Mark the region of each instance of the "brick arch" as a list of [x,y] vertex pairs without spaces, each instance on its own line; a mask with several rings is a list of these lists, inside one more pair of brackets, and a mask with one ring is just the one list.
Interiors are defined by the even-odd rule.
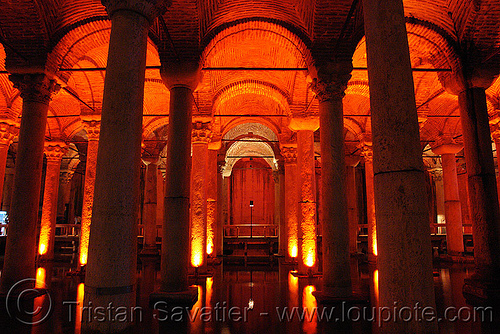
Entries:
[[[54,47],[48,57],[48,67],[55,72],[60,68],[73,68],[80,58],[86,54],[91,50],[109,44],[109,38],[111,27],[111,22],[103,18],[100,20],[86,22],[79,25],[75,24],[73,29],[67,32],[58,42]],[[71,74],[68,72],[60,72],[59,76],[66,82]]]
[[233,118],[230,122],[226,123],[221,130],[221,134],[223,138],[231,129],[232,129],[239,125],[246,123],[259,123],[269,128],[277,137],[281,133],[280,128],[277,124],[274,123],[270,120],[264,117],[236,117],[238,118]]
[[283,109],[287,115],[290,115],[290,107],[286,93],[276,86],[266,82],[248,79],[243,81],[233,83],[225,87],[215,94],[213,105],[213,112],[216,114],[221,112],[220,107],[226,102],[238,96],[246,94],[253,94],[263,96],[264,98],[271,99]]
[[[313,59],[309,49],[300,37],[284,27],[275,23],[263,21],[253,21],[244,22],[229,26],[218,33],[208,42],[202,53],[202,61],[205,66],[212,66],[213,58],[220,52],[224,52],[240,42],[244,39],[248,40],[248,38],[256,42],[273,43],[277,45],[288,53],[293,59],[297,60],[297,66],[302,66],[306,67],[313,64]],[[254,32],[250,36],[249,32]]]
[[348,84],[347,88],[345,92],[346,95],[358,95],[362,96],[366,98],[369,98],[369,88],[368,81],[360,80],[356,80],[352,81],[351,79]]

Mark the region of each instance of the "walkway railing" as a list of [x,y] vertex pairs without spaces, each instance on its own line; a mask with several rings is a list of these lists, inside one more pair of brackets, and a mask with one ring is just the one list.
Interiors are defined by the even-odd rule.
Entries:
[[278,226],[270,224],[240,224],[236,225],[224,225],[224,238],[260,238],[269,237],[274,238],[278,237]]

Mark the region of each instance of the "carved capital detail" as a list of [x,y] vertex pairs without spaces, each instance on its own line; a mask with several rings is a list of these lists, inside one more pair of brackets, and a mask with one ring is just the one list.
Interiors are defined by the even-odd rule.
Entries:
[[60,174],[60,182],[64,184],[68,184],[71,180],[74,174],[74,171],[72,170],[68,170],[66,171],[62,171]]
[[44,152],[48,161],[60,161],[62,157],[66,154],[68,149],[68,145],[64,142],[55,141],[53,142],[45,142],[44,147]]
[[287,163],[296,163],[297,161],[297,148],[293,147],[282,147],[281,149],[281,153],[284,159],[284,162]]
[[209,123],[195,122],[194,124],[193,122],[192,135],[192,143],[209,143],[211,139],[212,135],[211,124]]
[[55,93],[60,89],[60,85],[55,82],[55,80],[50,79],[44,74],[39,73],[37,74],[15,74],[9,75],[9,78],[13,83],[14,88],[20,90],[23,101],[28,102],[36,102],[46,104],[48,105],[54,93]]
[[92,119],[82,118],[82,121],[87,134],[88,139],[89,141],[93,140],[95,141],[99,140],[100,128],[100,120]]
[[344,97],[348,82],[351,79],[352,63],[346,62],[342,62],[340,63],[330,63],[323,66],[319,66],[317,69],[317,75],[312,80],[310,87],[316,95],[316,97],[320,102],[324,102],[332,100],[340,100]]
[[2,120],[1,122],[0,120],[0,145],[5,145],[9,146],[13,141],[14,138],[18,135],[19,131],[19,125],[11,121]]
[[127,10],[139,13],[148,19],[151,24],[154,20],[154,19],[165,12],[172,3],[172,0],[101,0],[102,5],[104,5],[109,16],[112,17],[115,12],[119,10]]

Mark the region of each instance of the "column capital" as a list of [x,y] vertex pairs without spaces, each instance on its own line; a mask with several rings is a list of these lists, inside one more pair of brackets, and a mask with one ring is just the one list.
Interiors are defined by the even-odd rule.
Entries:
[[0,120],[0,145],[4,145],[8,146],[12,143],[14,138],[18,135],[19,131],[19,125],[13,121],[11,120]]
[[159,156],[143,155],[142,157],[142,161],[146,166],[150,164],[152,164],[159,165],[161,161],[160,162]]
[[444,135],[439,137],[433,145],[431,145],[432,152],[438,155],[449,154],[457,154],[461,149],[462,151],[463,146],[455,141],[452,136],[446,135]]
[[13,74],[9,75],[9,80],[13,82],[13,86],[20,91],[23,101],[43,103],[48,105],[53,95],[60,89],[60,85],[54,80],[49,78],[46,74],[40,73],[35,73],[33,74]]
[[135,12],[147,18],[151,25],[156,17],[164,13],[171,4],[173,2],[170,0],[101,0],[102,5],[106,7],[106,10],[110,18],[112,17],[114,13],[120,10],[126,10]]
[[71,180],[74,174],[74,170],[67,170],[65,171],[61,171],[60,176],[60,182],[64,184],[68,184]]
[[198,85],[201,81],[202,76],[199,62],[195,61],[181,61],[179,62],[169,62],[162,65],[160,72],[163,81],[166,86],[169,90],[180,87],[187,88],[194,92]]
[[53,161],[57,162],[61,160],[62,158],[66,153],[68,149],[68,145],[64,142],[60,141],[46,141],[44,144],[44,152],[47,159],[47,161]]
[[290,119],[290,122],[288,126],[291,130],[296,131],[313,131],[313,132],[319,129],[320,122],[318,116],[311,116],[307,117],[294,117]]
[[194,124],[193,122],[192,133],[192,142],[193,144],[198,143],[207,143],[207,145],[210,141],[212,136],[211,125],[210,123],[196,122]]
[[351,61],[346,61],[344,62],[330,62],[324,65],[316,66],[310,70],[310,75],[312,78],[312,82],[310,83],[310,87],[315,94],[320,103],[323,102],[333,100],[340,100],[344,97],[348,82],[351,77],[351,72],[353,67]]
[[84,126],[89,141],[98,141],[100,132],[100,117],[99,117],[95,115],[84,115],[86,116],[81,116],[82,122]]
[[372,134],[370,133],[364,133],[361,135],[359,147],[361,151],[361,155],[363,156],[365,162],[373,162],[373,149]]
[[283,146],[281,149],[281,155],[283,156],[285,164],[292,164],[297,163],[297,148],[295,147],[287,146]]

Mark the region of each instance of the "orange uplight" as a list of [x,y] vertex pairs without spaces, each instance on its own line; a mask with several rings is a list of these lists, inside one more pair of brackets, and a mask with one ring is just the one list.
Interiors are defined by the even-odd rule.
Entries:
[[213,290],[213,277],[207,277],[206,280],[206,305],[211,305],[211,301]]
[[204,234],[206,227],[203,221],[203,217],[193,215],[192,219],[191,240],[191,264],[195,267],[199,267],[203,265],[204,259],[204,253],[206,252],[206,248],[205,244],[206,240],[206,235]]
[[289,253],[290,257],[295,258],[297,257],[298,253],[298,247],[295,239],[295,242],[291,240],[289,242]]
[[373,250],[372,250],[374,255],[377,256],[378,256],[378,247],[377,242],[376,233],[374,230],[373,241],[372,239],[373,243]]
[[87,257],[88,247],[85,251],[84,253],[82,249],[80,252],[80,259],[79,261],[81,266],[86,265],[87,261]]
[[48,249],[45,239],[43,242],[41,237],[40,239],[39,250],[39,254],[42,255],[46,254]]
[[36,276],[35,288],[44,288],[45,286],[46,272],[45,268],[41,267],[40,267],[37,269]]
[[215,234],[214,227],[216,223],[215,221],[216,217],[216,202],[211,200],[207,200],[207,238],[206,242],[207,254],[210,255],[213,253],[214,249],[214,244]]
[[299,306],[298,285],[298,277],[294,276],[290,270],[288,277],[288,287],[290,296],[289,301],[289,307],[294,308],[292,307],[297,307]]
[[195,267],[200,267],[203,263],[203,257],[202,250],[199,249],[197,250],[192,249],[191,264]]
[[316,260],[316,231],[315,210],[316,208],[315,203],[308,202],[310,203],[301,203],[302,217],[301,227],[302,237],[302,242],[301,247],[303,264],[309,267],[314,267]]
[[213,243],[213,239],[207,239],[207,254],[210,255],[213,253],[214,246]]
[[84,289],[84,283],[80,283],[78,286],[77,291],[77,296],[76,300],[77,302],[75,320],[75,334],[79,334],[81,333],[82,313],[83,309]]

